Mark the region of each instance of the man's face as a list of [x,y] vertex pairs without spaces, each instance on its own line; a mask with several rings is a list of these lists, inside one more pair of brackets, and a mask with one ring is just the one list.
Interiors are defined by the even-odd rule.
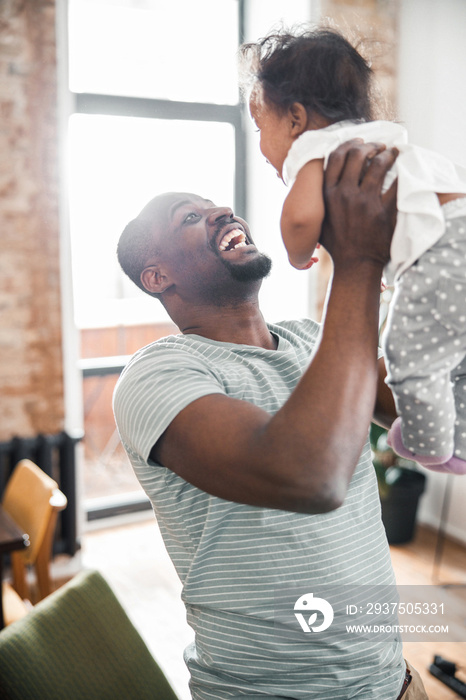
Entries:
[[187,292],[204,291],[206,296],[215,291],[220,297],[231,292],[231,286],[238,282],[247,283],[257,282],[267,276],[271,268],[271,260],[257,250],[251,237],[247,223],[235,215],[229,207],[217,207],[211,201],[192,194],[174,193],[160,196],[157,202],[155,217],[155,236],[158,253],[157,258],[170,270],[171,276],[178,289]]

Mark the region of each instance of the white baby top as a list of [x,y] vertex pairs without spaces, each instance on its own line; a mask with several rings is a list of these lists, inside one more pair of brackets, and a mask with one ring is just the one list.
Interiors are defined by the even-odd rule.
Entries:
[[391,284],[443,235],[444,229],[444,219],[436,193],[466,193],[466,170],[443,156],[434,152],[408,143],[406,128],[398,124],[385,121],[361,122],[344,121],[319,130],[305,131],[291,146],[283,167],[283,180],[291,188],[300,169],[311,160],[323,157],[325,168],[330,153],[343,143],[353,138],[362,138],[367,142],[382,142],[389,147],[396,146],[400,152],[394,165],[387,175],[384,184],[384,192],[398,176],[397,206],[398,210],[397,222],[391,245],[391,260],[385,271],[386,281]]

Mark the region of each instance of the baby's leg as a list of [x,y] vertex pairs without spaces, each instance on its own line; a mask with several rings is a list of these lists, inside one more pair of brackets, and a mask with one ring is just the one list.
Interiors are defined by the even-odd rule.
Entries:
[[[454,441],[455,402],[450,377],[453,368],[451,358],[446,351],[447,333],[430,312],[435,299],[424,289],[422,275],[414,267],[405,273],[396,288],[391,306],[384,338],[384,352],[387,365],[387,382],[393,393],[398,414],[401,420],[396,423],[389,436],[393,449],[403,456],[413,459],[413,455],[427,459],[422,462],[434,464],[444,462],[453,455]],[[423,308],[419,306],[424,302],[406,294],[406,282],[413,289],[421,289],[428,300]],[[455,365],[461,361],[461,355],[457,356]]]
[[[405,273],[397,284],[390,311],[388,327],[384,341],[388,372],[388,382],[393,391],[401,421],[396,422],[389,435],[389,439],[396,451],[427,466],[446,463],[454,452],[456,408],[451,379],[454,372],[462,391],[464,376],[458,368],[466,353],[466,240],[464,219],[455,219],[441,240],[419,259],[418,263]],[[466,462],[463,467],[454,464],[454,471],[466,470]],[[461,406],[462,401],[457,400],[456,405]],[[457,430],[458,437],[462,434]]]
[[452,374],[456,411],[454,449],[454,454],[450,459],[443,463],[428,467],[436,471],[458,474],[466,474],[466,357],[460,364]]
[[454,456],[466,461],[466,359],[465,357],[458,367],[454,371],[452,375],[456,413],[454,446]]
[[454,454],[450,459],[443,463],[429,466],[432,470],[457,474],[466,474],[466,357],[460,364],[452,374],[456,411],[454,447]]

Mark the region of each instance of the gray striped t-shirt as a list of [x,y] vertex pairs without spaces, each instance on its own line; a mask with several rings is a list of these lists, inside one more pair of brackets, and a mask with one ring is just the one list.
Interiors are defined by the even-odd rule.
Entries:
[[310,515],[242,505],[211,496],[149,459],[150,450],[177,414],[191,402],[207,394],[220,393],[253,403],[273,415],[284,404],[308,365],[320,328],[313,320],[268,324],[278,339],[277,351],[214,341],[194,335],[181,335],[166,337],[138,351],[123,372],[115,389],[114,410],[119,432],[138,479],[151,500],[164,541],[181,580],[188,621],[195,631],[195,643],[184,652],[191,675],[191,691],[195,700],[238,698],[286,698],[322,700],[394,700],[400,691],[405,670],[399,638],[384,641],[301,634],[298,638],[280,633],[276,623],[276,600],[288,586],[304,594],[327,587],[395,584],[390,555],[381,519],[377,486],[367,442],[341,507],[329,513]]

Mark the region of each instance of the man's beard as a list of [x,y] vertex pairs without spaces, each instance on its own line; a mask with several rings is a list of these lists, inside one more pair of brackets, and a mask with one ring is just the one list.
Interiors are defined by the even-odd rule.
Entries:
[[260,255],[254,256],[251,260],[238,263],[231,261],[224,257],[220,257],[221,261],[229,271],[233,279],[242,282],[252,282],[262,280],[268,276],[272,267],[272,260],[265,254],[261,253]]

